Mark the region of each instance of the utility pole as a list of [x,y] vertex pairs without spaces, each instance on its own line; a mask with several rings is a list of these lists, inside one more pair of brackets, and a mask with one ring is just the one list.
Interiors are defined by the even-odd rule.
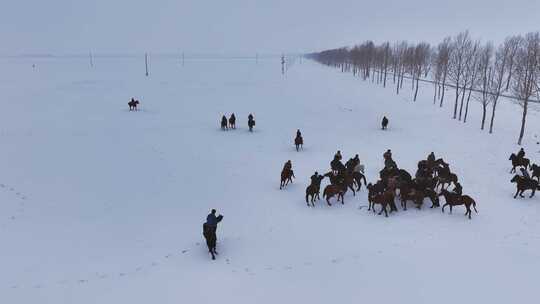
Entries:
[[286,73],[285,72],[285,57],[283,53],[281,57],[281,62],[282,74]]
[[146,74],[144,74],[148,77],[149,76],[148,65],[148,55],[149,54],[145,53],[145,64]]
[[91,50],[89,53],[90,66],[93,67],[93,58]]

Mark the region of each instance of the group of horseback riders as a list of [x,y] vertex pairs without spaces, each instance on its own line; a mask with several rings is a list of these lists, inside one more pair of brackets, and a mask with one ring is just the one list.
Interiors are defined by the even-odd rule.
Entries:
[[[464,205],[467,210],[466,215],[471,219],[471,205],[476,212],[476,203],[469,195],[463,195],[463,189],[461,185],[458,181],[457,175],[450,171],[450,166],[442,158],[436,159],[432,151],[426,159],[418,162],[418,168],[414,178],[404,169],[399,169],[392,157],[391,151],[387,150],[383,155],[385,166],[380,172],[380,180],[374,184],[368,184],[368,196],[369,206],[368,210],[374,209],[375,204],[381,204],[380,215],[383,211],[388,217],[387,206],[390,207],[390,212],[397,211],[394,199],[397,195],[397,190],[399,190],[399,198],[404,211],[407,207],[407,201],[413,201],[418,209],[420,209],[425,198],[429,198],[432,203],[431,208],[439,207],[439,196],[444,196],[446,202],[443,206],[442,211],[444,212],[445,206],[450,206],[450,213],[453,206]],[[448,187],[453,183],[454,187],[452,191],[448,191]],[[440,192],[436,191],[440,185]]]
[[[236,117],[234,113],[232,113],[228,120],[225,115],[222,116],[221,123],[221,129],[224,130],[232,129],[236,129]],[[255,125],[255,121],[253,115],[250,113],[248,116],[248,123],[249,131],[252,132],[253,128]]]
[[[514,196],[515,199],[518,195],[523,198],[523,192],[527,190],[532,190],[530,197],[534,197],[536,190],[540,190],[540,166],[531,163],[529,159],[525,157],[525,152],[522,147],[516,154],[512,153],[509,159],[512,161],[512,168],[509,173],[515,172],[516,174],[511,180],[512,183],[516,183],[516,192]],[[515,168],[519,167],[519,174]],[[532,170],[532,176],[528,170]],[[535,180],[534,178],[538,178]]]

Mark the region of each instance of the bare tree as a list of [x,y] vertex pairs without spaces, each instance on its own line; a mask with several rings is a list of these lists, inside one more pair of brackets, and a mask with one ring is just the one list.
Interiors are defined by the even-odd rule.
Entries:
[[420,43],[414,48],[413,63],[413,77],[412,81],[414,82],[414,78],[416,78],[416,89],[414,95],[413,101],[416,101],[418,92],[419,85],[419,81],[423,74],[427,73],[429,69],[430,65],[430,59],[429,61],[431,49],[429,44],[424,42],[425,43]]
[[437,62],[440,67],[442,75],[442,86],[441,88],[442,92],[440,100],[440,106],[442,108],[445,94],[445,87],[447,79],[449,68],[449,63],[453,48],[451,37],[447,37],[438,45]]
[[468,55],[466,67],[466,71],[464,79],[464,85],[462,98],[460,107],[459,116],[459,120],[461,120],[463,105],[463,100],[465,96],[467,85],[469,86],[469,91],[467,99],[466,104],[465,112],[463,122],[465,123],[468,112],[468,108],[472,92],[476,83],[478,75],[478,63],[479,57],[478,53],[480,48],[480,43],[478,40],[474,42],[473,47]]
[[488,86],[490,93],[488,96],[492,105],[492,111],[490,120],[490,124],[489,133],[492,134],[493,132],[495,113],[496,115],[496,108],[498,100],[502,93],[503,89],[504,78],[507,73],[509,69],[508,65],[510,51],[509,47],[506,43],[498,47],[495,56],[495,61],[492,69],[493,73],[489,79]]
[[481,130],[485,130],[484,129],[487,113],[487,108],[491,100],[490,97],[490,84],[493,73],[492,67],[493,47],[492,43],[487,43],[479,52],[479,61],[478,65],[479,75],[479,80],[476,86],[478,93],[474,95],[476,99],[479,100],[482,105],[482,109]]
[[516,53],[519,47],[520,42],[522,38],[519,36],[513,36],[506,38],[504,42],[505,47],[508,49],[507,58],[508,65],[509,65],[505,91],[509,90],[511,80],[514,66],[515,58]]
[[514,59],[514,67],[512,81],[512,90],[515,96],[519,98],[518,102],[523,108],[520,131],[518,141],[518,145],[521,145],[524,134],[527,114],[530,98],[536,93],[539,74],[540,36],[538,32],[533,33],[528,33],[524,39],[520,39],[519,46]]
[[449,71],[448,76],[452,83],[455,87],[455,98],[453,119],[457,118],[458,101],[461,93],[459,89],[463,87],[463,77],[465,72],[467,59],[467,55],[472,46],[472,42],[469,36],[468,30],[464,32],[460,33],[453,39],[452,44],[453,51],[450,57],[449,67]]

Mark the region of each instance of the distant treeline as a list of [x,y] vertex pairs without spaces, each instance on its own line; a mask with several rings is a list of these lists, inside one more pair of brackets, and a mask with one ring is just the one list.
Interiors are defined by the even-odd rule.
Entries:
[[420,81],[433,84],[433,103],[443,107],[446,91],[452,92],[453,110],[453,118],[466,123],[471,99],[478,101],[482,107],[482,117],[480,127],[484,131],[489,111],[489,133],[493,133],[497,103],[501,97],[509,98],[522,107],[521,123],[518,144],[521,145],[524,134],[529,103],[538,103],[540,98],[540,33],[536,32],[508,37],[499,45],[471,38],[470,33],[466,31],[445,39],[436,46],[425,42],[413,43],[402,41],[393,43],[387,42],[377,45],[370,40],[350,48],[344,47],[306,55],[323,64],[339,68],[344,72],[351,72],[355,75],[386,87],[391,82],[398,95],[403,88],[403,79],[410,79],[413,95],[412,99],[416,102]]

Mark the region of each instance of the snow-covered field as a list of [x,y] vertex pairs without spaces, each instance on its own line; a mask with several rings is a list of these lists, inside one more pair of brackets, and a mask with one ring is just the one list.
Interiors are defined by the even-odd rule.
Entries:
[[[402,95],[313,62],[292,65],[285,76],[281,75],[279,60],[189,60],[183,68],[175,59],[152,59],[150,77],[144,77],[144,59],[98,58],[92,70],[85,59],[1,59],[0,90],[0,303],[358,303],[535,303],[540,267],[540,197],[514,200],[508,155],[516,150],[520,107],[504,102],[497,113],[496,132],[491,136],[479,130],[480,104],[472,104],[470,122],[464,125],[450,118],[452,91],[442,109],[431,105],[432,87],[426,88],[415,104],[405,89]],[[325,172],[336,150],[342,150],[345,160],[357,153],[366,167],[368,181],[374,181],[383,165],[382,153],[390,148],[398,165],[414,174],[417,162],[431,151],[448,161],[460,178],[465,192],[477,200],[479,213],[468,220],[459,206],[452,215],[437,209],[401,210],[387,218],[368,213],[365,187],[355,198],[349,191],[344,205],[319,202],[311,209],[304,203],[304,190],[313,171]],[[202,223],[212,207],[225,216],[218,230],[218,260],[210,261],[202,235]],[[540,161],[534,135],[540,124],[536,111],[530,115],[525,146],[531,160]],[[287,159],[292,160],[297,180],[280,192],[279,172]],[[218,129],[221,114],[237,113],[239,129],[227,132]],[[302,129],[306,147],[298,154],[292,144],[296,128]],[[126,102],[132,97],[141,99],[141,112],[128,112]],[[254,134],[247,131],[247,114],[254,113],[257,124]],[[378,130],[382,114],[391,118],[388,132]]]

